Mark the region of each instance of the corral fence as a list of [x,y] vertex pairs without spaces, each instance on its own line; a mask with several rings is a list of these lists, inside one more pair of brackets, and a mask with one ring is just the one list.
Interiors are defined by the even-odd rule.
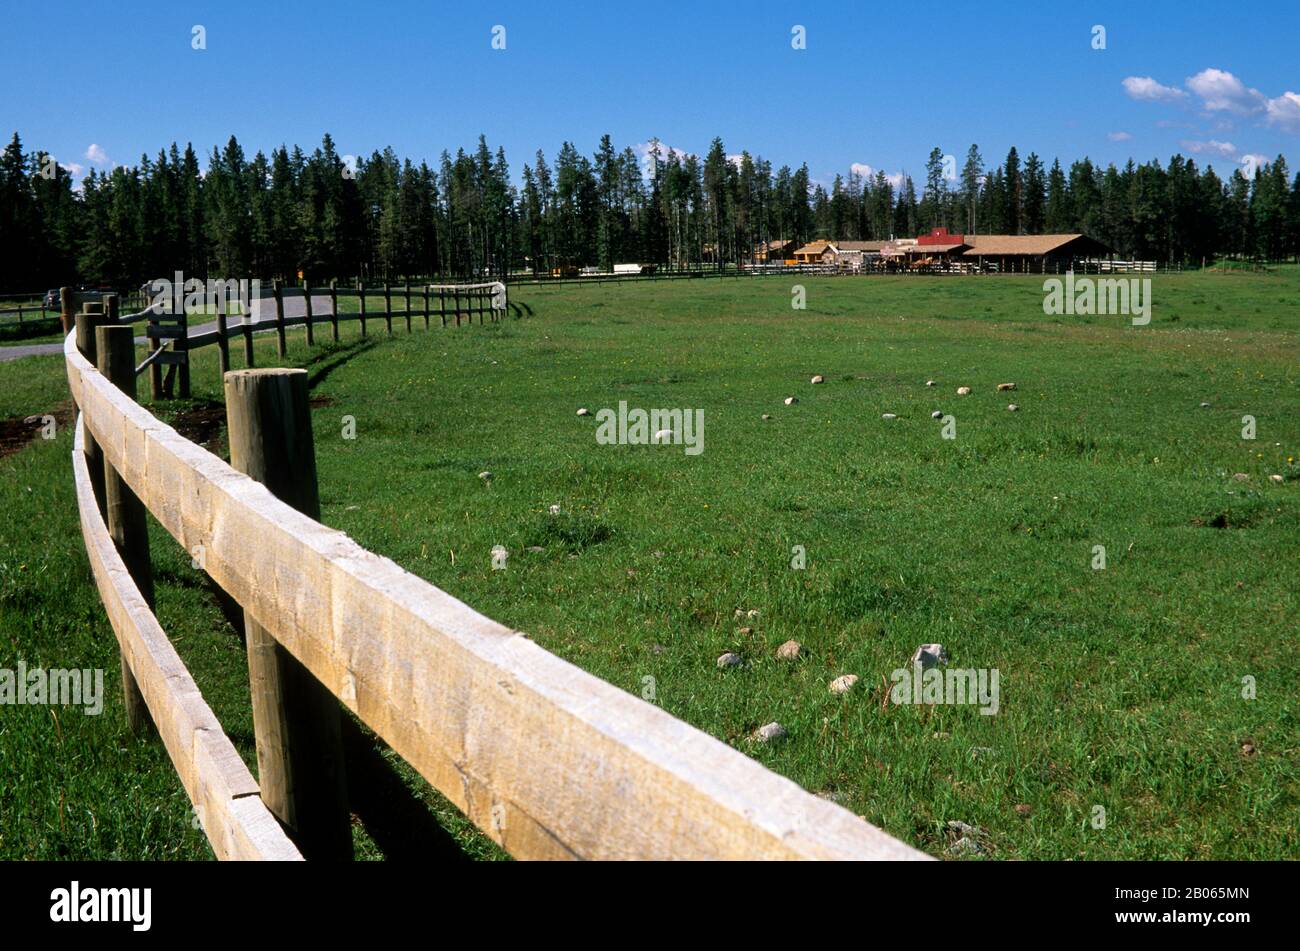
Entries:
[[[206,283],[202,293],[204,315],[187,313],[184,289],[162,300],[145,299],[139,312],[120,316],[117,295],[107,294],[92,298],[66,287],[61,289],[61,321],[65,333],[72,331],[78,303],[108,324],[146,322],[145,335],[152,345],[135,372],[149,371],[151,399],[191,395],[190,352],[214,344],[219,350],[219,368],[222,375],[230,369],[231,339],[242,340],[244,366],[254,367],[253,335],[264,332],[276,333],[278,357],[286,356],[288,329],[303,326],[307,345],[314,345],[317,328],[328,327],[332,341],[338,342],[340,322],[358,321],[363,338],[371,322],[382,320],[387,334],[394,334],[394,319],[404,319],[407,333],[413,330],[413,319],[422,317],[427,329],[435,318],[443,326],[500,321],[507,312],[523,317],[528,310],[510,302],[505,284],[498,282],[456,285],[435,284],[368,287],[360,281],[353,287],[340,287],[337,281],[318,287],[248,279]],[[339,299],[356,298],[358,310],[340,311]],[[301,314],[286,315],[295,302],[300,302]],[[203,321],[198,327],[189,326],[196,319]],[[367,303],[382,301],[382,309]]]
[[[94,578],[120,648],[125,709],[132,730],[156,728],[216,856],[223,859],[350,858],[349,775],[339,738],[345,708],[508,852],[519,858],[662,859],[852,858],[923,859],[927,856],[658,708],[552,655],[530,640],[320,523],[306,370],[242,369],[223,373],[230,464],[181,436],[138,403],[135,328],[109,320],[116,305],[85,305],[64,343],[65,364],[78,418],[72,459],[82,531]],[[243,762],[153,613],[153,580],[147,520],[149,514],[194,557],[194,564],[243,611],[258,767],[257,780]]]

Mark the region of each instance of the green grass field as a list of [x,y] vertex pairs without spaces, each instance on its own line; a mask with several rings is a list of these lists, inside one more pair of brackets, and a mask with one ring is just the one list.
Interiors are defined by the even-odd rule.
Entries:
[[[323,520],[587,670],[640,696],[651,680],[657,704],[932,854],[946,855],[951,819],[973,825],[989,858],[1277,858],[1295,856],[1300,803],[1296,634],[1300,464],[1300,272],[1156,276],[1151,325],[1135,328],[1126,317],[1044,317],[1041,278],[805,278],[807,310],[792,310],[790,279],[705,280],[512,290],[534,316],[490,325],[382,336],[345,323],[343,343],[308,350],[296,328],[286,362],[310,369]],[[0,857],[198,857],[208,852],[161,747],[124,733],[113,640],[90,582],[77,526],[64,434],[1,459],[0,665],[105,666],[110,701],[102,718],[47,707],[0,710]],[[154,539],[160,618],[246,759],[254,765],[243,653],[187,556],[161,532]],[[898,706],[885,702],[883,682],[926,642],[944,643],[953,667],[999,670],[999,713],[986,717],[973,705]],[[704,410],[704,449],[597,444],[594,412],[618,406]],[[58,358],[0,365],[0,417],[44,412],[67,396]],[[194,401],[155,409],[223,453],[214,350],[196,358]],[[474,857],[499,854],[400,766],[397,772]],[[745,738],[772,719],[789,729],[787,741],[759,747]],[[382,835],[358,822],[360,854],[384,854]],[[792,637],[804,645],[800,661],[777,661],[774,649]],[[845,696],[831,695],[828,682],[850,672],[862,678]],[[260,337],[257,365],[275,365],[273,340]],[[954,416],[956,439],[944,439],[934,409]],[[720,671],[715,658],[736,651],[745,664]],[[509,550],[506,570],[492,570],[491,548]],[[1244,415],[1255,417],[1256,439],[1242,439]],[[790,567],[795,545],[806,551],[806,568]],[[1244,677],[1255,678],[1256,699],[1242,698]],[[343,439],[345,416],[355,417],[355,439]]]

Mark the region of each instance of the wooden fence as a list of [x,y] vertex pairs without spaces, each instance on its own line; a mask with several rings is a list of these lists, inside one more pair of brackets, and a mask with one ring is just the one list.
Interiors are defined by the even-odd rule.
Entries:
[[[317,520],[316,483],[305,370],[231,371],[224,376],[232,466],[185,439],[135,402],[134,329],[82,312],[63,346],[69,383],[79,414],[73,464],[83,535],[102,600],[120,645],[126,712],[134,730],[154,723],[218,858],[285,858],[350,856],[345,771],[338,744],[339,706],[351,712],[505,850],[517,858],[662,859],[855,858],[920,860],[928,857],[667,713],[573,666]],[[211,579],[244,609],[260,781],[254,782],[154,617],[146,511],[199,562]]]

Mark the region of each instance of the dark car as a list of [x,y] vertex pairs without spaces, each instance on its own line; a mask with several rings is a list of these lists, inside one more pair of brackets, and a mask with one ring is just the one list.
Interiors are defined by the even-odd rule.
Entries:
[[44,296],[43,307],[46,309],[59,310],[61,305],[60,289],[49,289]]

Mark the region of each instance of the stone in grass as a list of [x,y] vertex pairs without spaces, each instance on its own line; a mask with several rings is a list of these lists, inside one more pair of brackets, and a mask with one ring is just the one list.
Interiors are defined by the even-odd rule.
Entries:
[[766,421],[772,418],[771,414],[764,413],[761,417],[762,420]]
[[530,553],[545,553],[545,548],[541,546],[531,546],[525,549]]
[[986,854],[987,850],[982,843],[984,832],[979,828],[958,820],[952,820],[947,823],[947,828],[950,836],[956,836],[955,840],[946,850],[946,854],[951,857],[962,857]]
[[1210,408],[1212,404],[1203,401],[1199,404],[1200,408]]
[[931,413],[931,418],[937,420],[942,419],[945,414],[940,410],[936,410]]
[[931,387],[936,385],[936,381],[934,380],[927,380],[925,385],[928,387]]
[[793,396],[789,396],[784,399],[784,404],[788,406],[793,405],[799,402],[797,398]]
[[1284,477],[1280,474],[1273,474],[1269,476],[1270,481],[1275,483],[1280,484],[1284,482]]
[[997,391],[999,392],[1015,390],[1017,387],[1013,381],[1008,383],[1002,383],[997,385]]
[[957,395],[962,396],[969,395],[972,391],[971,387],[967,386],[963,386],[956,389]]
[[582,407],[577,410],[576,415],[582,417],[590,415],[589,409],[585,407]]
[[1249,481],[1250,476],[1246,473],[1242,472],[1234,473],[1232,477],[1234,480],[1242,482]]
[[560,505],[556,504],[550,505],[548,511],[552,516],[561,514],[561,510]]
[[732,667],[739,666],[743,662],[741,657],[737,654],[729,651],[723,653],[717,658],[716,665],[719,669],[726,669]]
[[815,385],[824,383],[824,377],[819,374],[813,376],[810,381],[811,385]]
[[1011,412],[1018,412],[1019,408],[1018,404],[1012,403],[1007,405],[1007,410]]
[[790,661],[799,659],[801,652],[801,645],[798,641],[791,639],[779,646],[776,651],[775,655],[777,659]]
[[978,841],[963,835],[947,848],[946,852],[948,856],[956,858],[981,855],[985,854],[986,850]]
[[751,739],[758,742],[771,742],[784,739],[788,737],[788,731],[778,722],[774,721],[760,727],[751,735]]
[[883,413],[881,418],[885,420],[892,420],[898,418],[897,414],[891,413]]
[[490,482],[493,477],[492,472],[485,470],[478,474],[478,478],[486,482]]
[[839,677],[832,681],[829,686],[830,692],[834,694],[843,694],[849,692],[859,680],[858,676],[854,674],[847,674]]
[[1014,805],[1014,810],[1018,816],[1026,818],[1032,815],[1033,810],[1031,805],[1024,803]]
[[924,670],[935,666],[948,663],[948,655],[943,645],[936,643],[919,645],[911,659],[913,665],[920,664]]
[[672,430],[668,429],[662,429],[654,433],[653,440],[657,444],[671,441],[674,435]]

